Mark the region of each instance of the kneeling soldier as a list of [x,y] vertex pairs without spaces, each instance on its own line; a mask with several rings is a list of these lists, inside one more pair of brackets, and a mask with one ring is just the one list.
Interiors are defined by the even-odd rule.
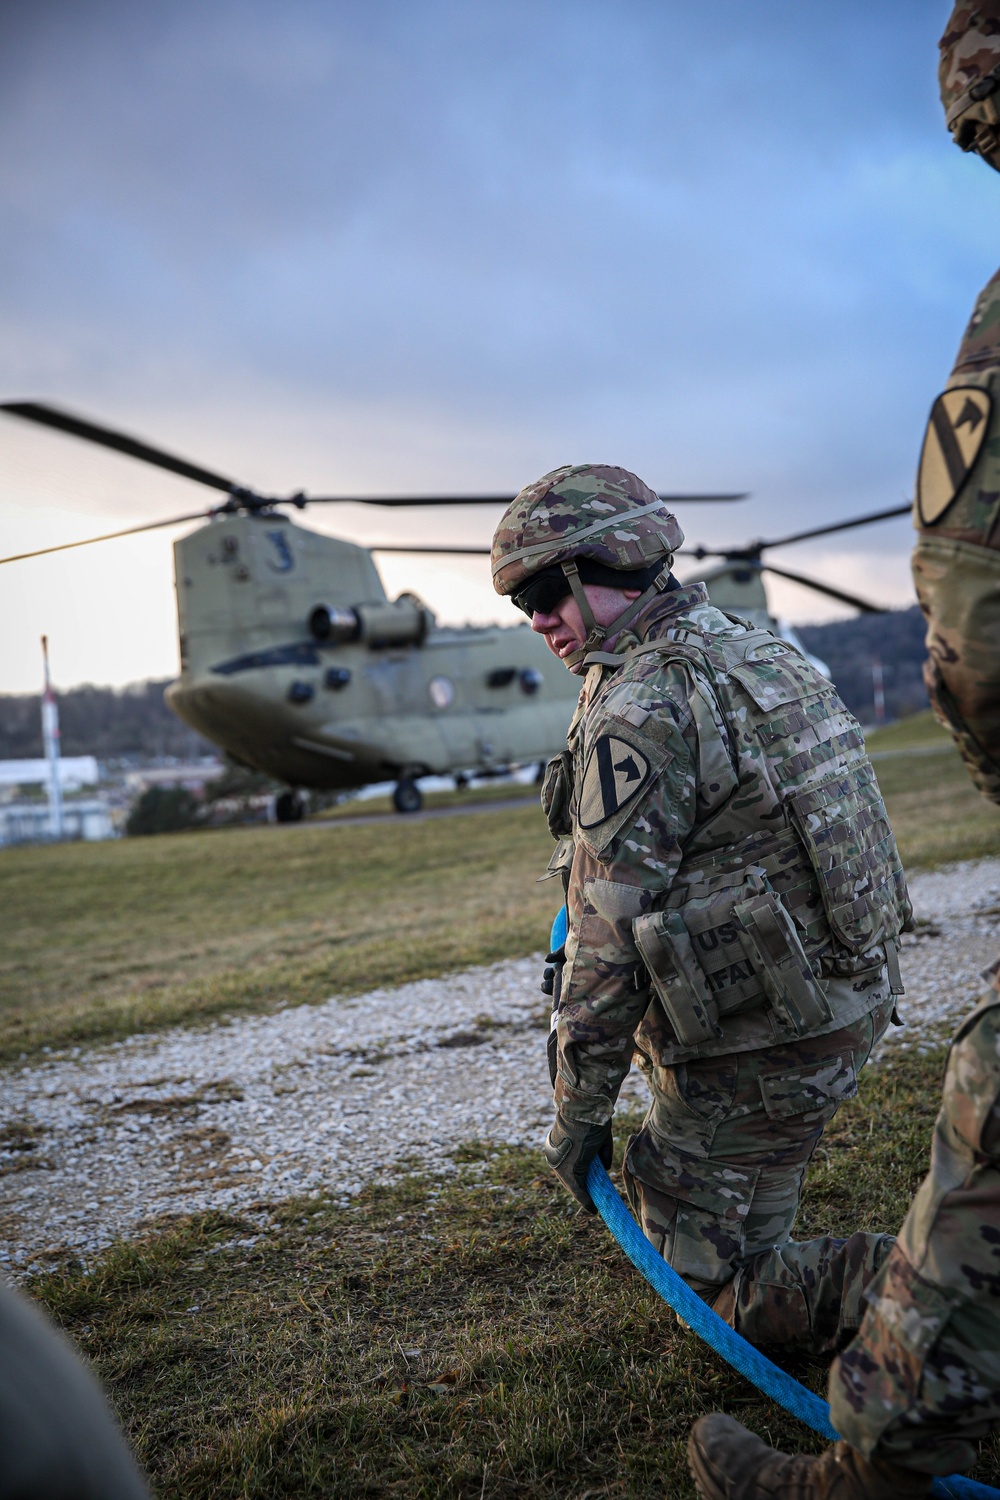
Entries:
[[806,1168],[826,1125],[856,1088],[857,1073],[890,1021],[899,980],[895,941],[911,917],[902,870],[860,729],[831,684],[793,646],[712,606],[702,584],[681,587],[669,569],[683,535],[674,517],[641,479],[617,467],[579,466],[556,470],[520,492],[497,528],[493,546],[494,587],[514,601],[583,684],[566,751],[550,764],[542,799],[557,846],[549,869],[565,878],[569,929],[550,1041],[557,1114],[544,1153],[570,1192],[592,1212],[585,1176],[595,1156],[610,1164],[614,1102],[635,1054],[653,1095],[649,1114],[626,1150],[625,1179],[631,1203],[649,1240],[694,1289],[751,1341],[827,1351],[843,1346],[861,1322],[862,1292],[893,1244],[889,1236],[861,1234],[796,1243],[789,1240]]

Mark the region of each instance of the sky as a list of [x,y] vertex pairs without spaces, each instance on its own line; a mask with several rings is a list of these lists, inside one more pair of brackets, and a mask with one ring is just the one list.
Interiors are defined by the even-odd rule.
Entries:
[[[508,492],[569,461],[623,464],[660,490],[751,490],[741,506],[678,509],[689,543],[717,544],[773,536],[903,503],[909,498],[928,408],[945,381],[977,291],[996,269],[1000,187],[986,167],[949,143],[936,90],[937,40],[951,7],[936,0],[839,0],[836,6],[769,0],[502,0],[170,0],[36,0],[0,9],[0,399],[46,400],[161,445],[269,493]],[[0,568],[0,692],[34,691],[40,678],[39,635],[48,633],[56,685],[114,684],[177,673],[171,549],[184,526]],[[0,415],[0,541],[4,555],[208,507],[218,497],[193,483]],[[913,602],[908,519],[776,551],[774,561],[898,608]],[[307,510],[302,524],[363,542],[488,543],[498,510],[392,512],[350,505]],[[416,589],[446,622],[513,618],[491,590],[487,560],[382,557],[388,592]],[[798,624],[846,612],[792,583],[772,582],[772,606]]]

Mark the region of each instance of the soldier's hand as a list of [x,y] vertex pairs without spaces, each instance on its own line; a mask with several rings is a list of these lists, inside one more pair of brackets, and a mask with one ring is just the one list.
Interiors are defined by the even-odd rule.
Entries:
[[543,1152],[547,1161],[568,1190],[587,1212],[597,1213],[586,1184],[589,1167],[596,1156],[606,1168],[610,1168],[613,1155],[613,1141],[611,1120],[599,1125],[566,1121],[558,1114],[544,1145]]

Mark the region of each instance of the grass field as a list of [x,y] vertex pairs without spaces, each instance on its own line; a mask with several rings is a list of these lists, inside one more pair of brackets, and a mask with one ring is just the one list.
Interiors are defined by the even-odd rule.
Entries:
[[[214,1214],[168,1222],[139,1242],[115,1246],[85,1270],[69,1260],[30,1287],[92,1360],[162,1498],[281,1500],[310,1496],[525,1497],[532,1500],[695,1495],[683,1459],[688,1428],[701,1412],[722,1407],[780,1445],[807,1451],[819,1442],[752,1390],[678,1323],[623,1258],[599,1222],[577,1214],[534,1152],[469,1147],[460,1170],[445,1180],[416,1177],[370,1190],[346,1210],[320,1198],[259,1206],[241,1218]],[[4,926],[0,1055],[11,1056],[234,1011],[310,1001],[543,948],[557,890],[534,882],[552,846],[537,810],[514,808],[435,821],[231,830],[91,846],[10,850],[0,853],[0,909]],[[897,1226],[924,1168],[943,1056],[904,1054],[862,1080],[861,1095],[839,1115],[810,1170],[796,1236]],[[871,737],[903,857],[911,868],[1000,851],[1000,814],[973,793],[958,758],[927,715]],[[1000,1444],[987,1444],[976,1477],[1000,1477]],[[797,1360],[792,1371],[822,1391],[824,1362]],[[618,1120],[619,1151],[629,1122]]]
[[543,948],[556,897],[552,884],[536,885],[551,852],[551,840],[537,808],[523,808],[419,822],[388,818],[384,824],[242,828],[95,844],[15,849],[0,853],[0,918],[4,931],[0,969],[0,1057],[219,1015],[347,994]]
[[[88,1274],[67,1267],[31,1287],[92,1360],[161,1496],[189,1500],[304,1496],[495,1497],[693,1497],[683,1453],[689,1426],[704,1411],[723,1408],[772,1441],[797,1451],[816,1451],[822,1444],[750,1387],[686,1330],[625,1261],[600,1222],[577,1213],[534,1152],[468,1150],[462,1171],[444,1182],[417,1178],[371,1192],[347,1211],[321,1201],[289,1202],[245,1219],[215,1215],[182,1221],[142,1243],[113,1248]],[[938,1098],[942,1054],[920,1058],[906,1053],[863,1079],[860,1097],[841,1111],[811,1169],[795,1237],[897,1226],[925,1166],[928,1137]],[[826,1391],[823,1360],[781,1360],[817,1391]],[[1000,1478],[1000,1444],[985,1447],[977,1478]]]
[[[398,818],[352,827],[349,818],[292,827],[235,828],[98,844],[0,850],[0,1060],[228,1013],[314,1001],[542,949],[559,892],[555,883],[536,884],[553,847],[541,816],[535,807],[515,808],[419,822]],[[911,869],[1000,851],[1000,811],[978,797],[948,739],[927,713],[870,737],[904,862]]]

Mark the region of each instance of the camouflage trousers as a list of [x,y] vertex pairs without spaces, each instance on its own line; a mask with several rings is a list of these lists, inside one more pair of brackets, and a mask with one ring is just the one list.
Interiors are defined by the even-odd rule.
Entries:
[[829,1392],[833,1425],[861,1453],[938,1476],[968,1469],[976,1457],[976,1442],[1000,1423],[1000,997],[995,993],[965,1021],[952,1045],[932,1147],[930,1168],[910,1208],[897,1243],[867,1294],[868,1307],[859,1334],[832,1367]]
[[643,1065],[653,1098],[646,1120],[627,1146],[623,1173],[630,1204],[648,1239],[685,1281],[750,1342],[828,1352],[843,1347],[860,1325],[863,1314],[862,1293],[891,1248],[891,1236],[859,1233],[846,1238],[827,1237],[799,1243],[789,1240],[807,1166],[827,1124],[857,1089],[857,1074],[889,1023],[894,1003],[883,978],[871,987],[874,1007],[868,1015],[838,1031],[771,1048],[717,1056],[668,1067]]

